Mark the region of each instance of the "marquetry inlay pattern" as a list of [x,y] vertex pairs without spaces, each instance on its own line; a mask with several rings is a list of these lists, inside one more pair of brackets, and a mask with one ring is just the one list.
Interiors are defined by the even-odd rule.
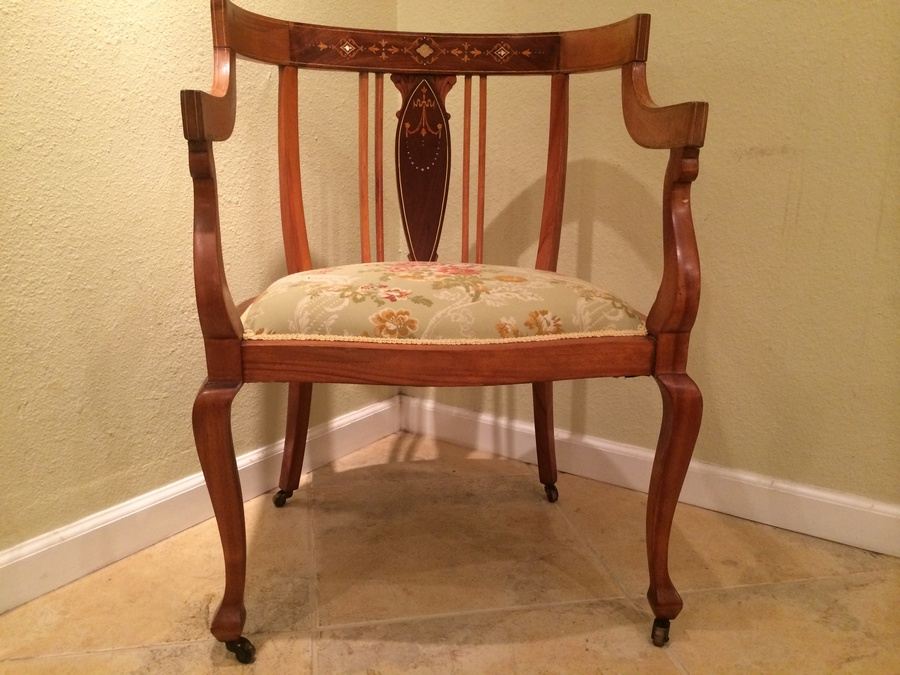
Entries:
[[296,62],[331,66],[352,65],[356,67],[370,66],[399,72],[413,70],[418,66],[433,68],[446,66],[450,72],[460,72],[501,69],[542,71],[554,66],[558,58],[559,44],[558,37],[545,35],[501,36],[431,35],[406,35],[386,33],[376,33],[317,27],[314,31],[296,32],[291,35],[291,58]]
[[[398,123],[395,147],[398,190],[401,215],[411,260],[432,260],[436,259],[448,193],[450,169],[450,149],[449,118],[444,102],[448,92],[456,80],[455,76],[428,76],[395,75],[391,78],[404,97],[398,115]],[[425,49],[421,49],[427,59],[434,54]],[[428,46],[429,42],[421,42],[416,48]]]

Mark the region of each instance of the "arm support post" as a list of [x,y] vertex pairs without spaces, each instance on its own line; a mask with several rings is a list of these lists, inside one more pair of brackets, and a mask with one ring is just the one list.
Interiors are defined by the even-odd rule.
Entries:
[[241,321],[227,284],[222,253],[215,166],[213,152],[213,142],[227,139],[232,132],[235,115],[234,54],[229,48],[215,48],[215,70],[212,92],[182,91],[181,96],[184,133],[188,143],[190,172],[193,180],[194,210],[193,256],[195,288],[198,312],[205,344],[210,381],[240,379],[240,341],[242,334]]
[[693,147],[671,149],[663,190],[663,274],[658,293],[647,320],[648,332],[657,338],[657,372],[683,372],[686,363],[688,339],[696,317],[700,293],[700,262],[691,213],[690,194],[691,182],[697,177],[699,148]]
[[685,372],[689,336],[696,317],[700,291],[700,265],[691,212],[690,188],[699,171],[699,149],[704,144],[708,105],[702,102],[690,102],[660,107],[654,103],[649,93],[646,80],[646,63],[637,60],[622,67],[622,89],[623,113],[627,130],[635,142],[644,147],[671,150],[663,187],[663,249],[664,263],[661,284],[647,321],[648,332],[657,339],[656,373]]

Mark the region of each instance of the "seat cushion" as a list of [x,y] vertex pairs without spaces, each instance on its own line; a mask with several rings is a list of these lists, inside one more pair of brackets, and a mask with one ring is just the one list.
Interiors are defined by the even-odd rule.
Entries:
[[339,340],[385,342],[453,343],[459,344],[597,336],[645,336],[644,316],[610,293],[581,280],[546,271],[491,265],[414,262],[379,262],[316,269],[290,275],[276,281],[248,307],[242,316],[245,339]]

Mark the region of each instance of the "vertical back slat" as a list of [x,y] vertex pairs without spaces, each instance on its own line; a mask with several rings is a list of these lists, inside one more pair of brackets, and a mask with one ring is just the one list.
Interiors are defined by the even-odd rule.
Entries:
[[375,220],[376,258],[379,262],[384,261],[384,179],[383,175],[384,161],[383,126],[384,96],[384,81],[382,73],[377,73],[375,77],[375,193]]
[[279,70],[278,132],[279,184],[283,240],[287,272],[294,273],[312,268],[307,235],[302,194],[299,153],[298,82],[297,67],[281,66]]
[[558,74],[551,77],[551,99],[547,167],[542,219],[536,263],[536,269],[556,271],[560,239],[564,200],[567,160],[568,124],[568,103],[569,81],[567,74]]
[[371,262],[369,211],[368,166],[368,105],[369,75],[366,71],[359,74],[358,158],[359,170],[359,195],[361,258],[362,262]]
[[471,115],[472,93],[472,75],[466,75],[464,79],[464,105],[462,187],[461,262],[469,262],[469,232],[470,210],[470,166],[471,144]]
[[478,160],[477,204],[476,227],[476,263],[483,264],[484,232],[485,192],[486,148],[487,95],[487,77],[482,74],[479,78],[479,137]]
[[408,247],[410,260],[433,261],[437,259],[441,233],[447,205],[451,167],[451,144],[450,117],[446,109],[446,96],[457,80],[456,75],[432,75],[395,73],[390,78],[402,95],[395,139],[395,160],[400,214]]

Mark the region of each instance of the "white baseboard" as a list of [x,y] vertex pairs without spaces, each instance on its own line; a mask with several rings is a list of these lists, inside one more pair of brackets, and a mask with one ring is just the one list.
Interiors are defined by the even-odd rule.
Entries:
[[[875,501],[871,499],[696,461],[691,463],[681,495],[682,502],[790,530],[878,552],[900,556],[900,505]],[[405,431],[430,436],[536,464],[533,424],[467,410],[408,396],[401,396],[401,426]],[[557,465],[563,471],[646,493],[653,457],[651,450],[594,437],[556,430]]]
[[[127,556],[209,518],[213,514],[201,473],[185,478],[0,552],[0,613],[21,604]],[[874,551],[900,556],[900,506],[693,460],[681,496],[681,501],[724,513]],[[535,464],[536,460],[532,423],[496,417],[417,398],[402,395],[358,409],[310,429],[304,472],[320,467],[399,430],[435,437]],[[560,430],[556,432],[557,462],[562,471],[645,492],[654,453],[647,449]],[[282,453],[282,441],[242,455],[238,460],[244,499],[252,499],[276,486]]]
[[[192,475],[0,552],[0,613],[21,604],[171,536],[213,516],[202,473]],[[303,472],[329,463],[398,430],[400,409],[398,396],[343,415],[310,430]],[[244,499],[251,499],[277,486],[283,446],[281,441],[239,456],[238,463]]]

